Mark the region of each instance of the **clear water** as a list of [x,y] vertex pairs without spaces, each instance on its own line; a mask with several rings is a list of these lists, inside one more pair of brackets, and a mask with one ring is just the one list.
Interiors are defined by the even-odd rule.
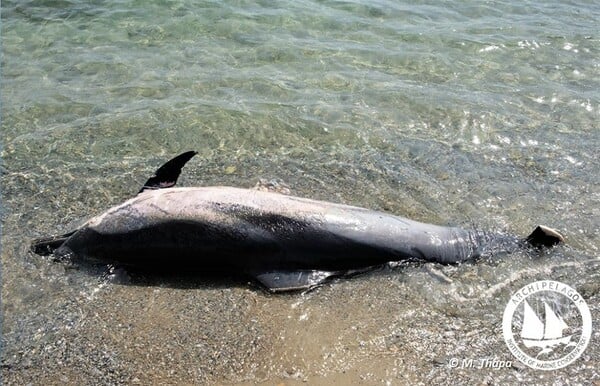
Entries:
[[[576,363],[555,373],[539,373],[523,366],[516,370],[450,369],[447,358],[494,358],[512,360],[501,336],[501,314],[512,292],[539,278],[563,281],[584,293],[595,321],[600,320],[600,175],[600,119],[600,5],[593,1],[416,2],[374,1],[2,1],[2,308],[3,312],[2,371],[6,384],[225,383],[363,382],[368,383],[545,383],[559,379],[585,383],[599,377],[598,329],[587,352]],[[456,267],[416,265],[339,281],[307,294],[273,296],[243,284],[174,282],[169,280],[127,281],[125,273],[87,272],[32,255],[27,249],[32,238],[63,232],[131,196],[163,160],[191,148],[201,153],[185,169],[180,185],[229,185],[252,188],[260,178],[283,180],[296,195],[384,210],[426,222],[478,227],[525,235],[539,222],[563,231],[568,244],[536,258],[526,252]]]

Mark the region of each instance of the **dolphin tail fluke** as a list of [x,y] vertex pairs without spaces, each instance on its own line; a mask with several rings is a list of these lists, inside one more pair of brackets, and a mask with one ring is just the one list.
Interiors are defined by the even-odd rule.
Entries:
[[564,242],[564,238],[559,232],[554,229],[542,225],[538,225],[534,230],[525,240],[526,243],[532,246],[537,248],[546,247],[551,247],[563,242]]
[[183,167],[191,158],[198,153],[194,151],[190,151],[183,153],[170,160],[160,167],[151,178],[149,178],[137,194],[150,189],[157,189],[173,187],[175,185]]
[[66,234],[58,236],[53,236],[41,238],[37,239],[33,241],[30,247],[31,251],[39,255],[45,256],[50,255],[64,243],[69,237],[75,233],[75,230]]

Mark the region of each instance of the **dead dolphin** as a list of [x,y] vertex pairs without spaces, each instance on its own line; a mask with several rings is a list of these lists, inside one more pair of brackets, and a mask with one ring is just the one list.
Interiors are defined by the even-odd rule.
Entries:
[[522,247],[549,247],[564,241],[559,232],[540,225],[526,239],[478,231],[421,223],[397,216],[353,206],[330,203],[269,192],[228,187],[207,187],[173,188],[182,168],[196,153],[186,152],[167,162],[144,185],[137,196],[91,219],[78,229],[65,235],[35,240],[32,244],[32,251],[38,254],[53,254],[58,257],[79,256],[98,261],[126,266],[170,266],[174,264],[184,270],[195,269],[211,272],[236,270],[255,279],[273,292],[309,288],[320,284],[328,278],[377,267],[389,263],[415,259],[443,263],[457,263],[476,258],[489,251],[509,252]]

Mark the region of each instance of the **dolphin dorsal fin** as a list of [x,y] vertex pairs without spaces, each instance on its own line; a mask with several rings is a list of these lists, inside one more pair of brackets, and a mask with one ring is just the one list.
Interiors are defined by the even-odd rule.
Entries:
[[155,172],[154,176],[150,177],[139,191],[138,194],[146,190],[167,188],[175,186],[175,185],[183,167],[191,158],[198,153],[195,151],[188,151],[177,156],[165,163]]

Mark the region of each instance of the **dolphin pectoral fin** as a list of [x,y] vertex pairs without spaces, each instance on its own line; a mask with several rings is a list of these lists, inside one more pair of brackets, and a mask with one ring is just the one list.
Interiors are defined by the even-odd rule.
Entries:
[[295,271],[272,271],[257,273],[252,275],[256,280],[262,284],[271,292],[279,292],[308,289],[320,285],[329,278],[336,275],[336,272],[312,270],[299,270]]
[[149,178],[137,194],[149,189],[157,189],[173,187],[175,185],[183,167],[191,158],[198,153],[194,151],[190,151],[183,153],[170,160],[160,167],[151,178]]
[[525,240],[528,244],[532,246],[537,248],[546,247],[551,247],[556,245],[564,241],[564,237],[557,231],[551,228],[542,225],[538,225],[534,230]]

